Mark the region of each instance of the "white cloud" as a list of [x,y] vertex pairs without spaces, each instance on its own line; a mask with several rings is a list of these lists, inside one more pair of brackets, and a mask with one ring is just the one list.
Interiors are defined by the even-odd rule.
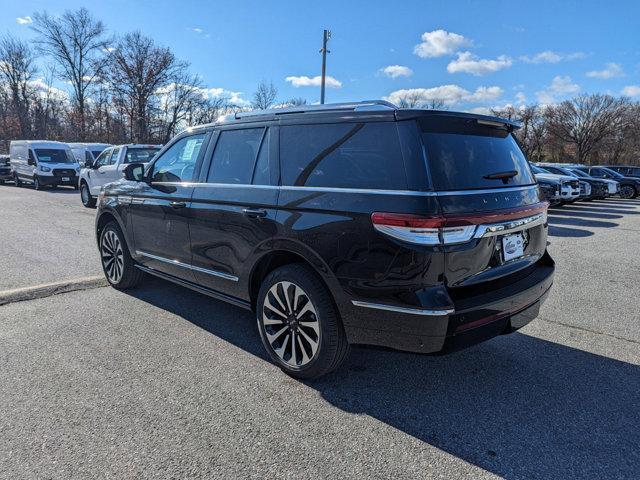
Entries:
[[26,16],[22,17],[17,17],[16,19],[16,23],[20,25],[24,25],[31,24],[33,21],[31,17],[29,16]]
[[193,29],[192,27],[192,31],[199,34],[202,33],[203,33],[203,29],[198,27],[194,27]]
[[453,60],[448,64],[447,69],[448,73],[458,73],[462,72],[472,74],[476,76],[480,76],[498,71],[503,69],[508,68],[512,65],[512,59],[502,54],[496,60],[480,59],[475,55],[467,51],[465,52],[458,52],[457,59]]
[[605,69],[601,70],[595,70],[587,72],[586,75],[587,77],[603,79],[607,79],[625,76],[623,70],[620,64],[610,62],[606,64]]
[[579,59],[585,57],[585,54],[582,52],[576,52],[568,54],[564,54],[548,50],[546,51],[540,52],[532,56],[521,56],[519,59],[527,63],[539,64],[540,63],[558,63],[562,61],[566,61]]
[[633,97],[640,96],[640,85],[628,85],[630,86],[625,86],[622,90],[622,94],[626,96]]
[[457,85],[452,84],[429,88],[402,89],[392,92],[384,99],[393,103],[398,104],[404,99],[408,97],[416,97],[422,102],[427,102],[435,100],[442,101],[448,105],[452,105],[465,102],[471,102],[473,103],[491,101],[495,100],[501,96],[503,92],[502,88],[497,86],[485,87],[478,87],[473,93]]
[[214,99],[225,98],[230,104],[235,105],[242,107],[246,107],[250,106],[251,102],[243,98],[242,99],[243,92],[234,91],[223,88],[217,87],[207,88],[200,89],[200,93],[206,98],[210,98]]
[[515,96],[516,102],[520,104],[525,104],[527,99],[525,94],[522,92],[517,92]]
[[45,98],[48,94],[50,97],[60,101],[65,101],[69,99],[68,93],[63,90],[59,89],[48,84],[43,77],[28,81],[29,84],[41,98]]
[[430,32],[426,32],[421,35],[422,42],[414,47],[414,53],[422,58],[440,57],[446,55],[451,55],[461,48],[472,45],[472,41],[459,34],[449,32],[440,29]]
[[570,76],[555,76],[550,85],[543,90],[536,92],[537,97],[539,102],[546,105],[555,103],[559,97],[578,93],[580,90],[579,84],[574,84]]
[[[321,76],[310,77],[306,76],[289,76],[285,78],[286,81],[291,83],[294,88],[312,86],[317,87],[321,85]],[[342,88],[342,83],[331,76],[326,76],[325,83],[326,87],[335,88]]]
[[391,78],[406,77],[413,75],[413,71],[409,67],[397,65],[390,65],[386,67],[379,70],[386,76]]

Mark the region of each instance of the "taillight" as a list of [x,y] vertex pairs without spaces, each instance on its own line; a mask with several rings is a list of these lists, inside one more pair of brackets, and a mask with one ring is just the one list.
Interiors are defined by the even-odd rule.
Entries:
[[424,245],[448,245],[465,243],[474,238],[502,234],[546,223],[546,213],[548,206],[548,202],[542,202],[529,206],[489,212],[459,215],[443,215],[427,217],[409,214],[374,212],[371,217],[374,228],[381,233],[408,243]]

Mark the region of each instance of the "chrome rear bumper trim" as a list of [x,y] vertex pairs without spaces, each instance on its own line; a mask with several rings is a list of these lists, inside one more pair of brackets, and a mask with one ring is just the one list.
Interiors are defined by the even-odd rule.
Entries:
[[353,300],[352,303],[354,306],[389,311],[407,314],[427,316],[446,316],[454,313],[454,309],[438,309],[434,310],[426,309],[420,309],[381,304],[372,303]]

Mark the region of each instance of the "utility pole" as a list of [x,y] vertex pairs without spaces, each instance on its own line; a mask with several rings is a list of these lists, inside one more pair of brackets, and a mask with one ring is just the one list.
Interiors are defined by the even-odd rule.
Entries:
[[322,65],[321,88],[321,93],[320,104],[325,104],[325,89],[326,67],[326,54],[331,52],[327,50],[327,43],[331,36],[331,32],[325,29],[323,35],[323,46],[320,52],[322,55]]

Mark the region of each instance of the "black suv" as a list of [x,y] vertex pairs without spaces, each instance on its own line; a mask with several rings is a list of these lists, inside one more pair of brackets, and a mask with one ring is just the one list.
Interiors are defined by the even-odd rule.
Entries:
[[259,334],[270,357],[286,372],[297,377],[318,377],[338,367],[347,355],[349,344],[373,344],[419,353],[452,351],[519,328],[534,319],[553,282],[554,263],[547,251],[547,203],[541,201],[539,188],[511,131],[518,126],[505,119],[462,113],[398,109],[384,101],[239,113],[220,123],[191,128],[170,141],[147,166],[132,163],[125,168],[125,179],[106,186],[99,197],[96,232],[105,275],[114,288],[131,288],[149,273],[256,312]]

